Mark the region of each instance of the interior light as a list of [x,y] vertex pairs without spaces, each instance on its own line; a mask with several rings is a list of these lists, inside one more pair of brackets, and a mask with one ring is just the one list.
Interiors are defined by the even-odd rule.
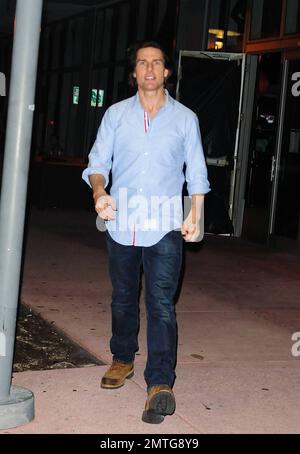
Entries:
[[219,50],[223,48],[224,43],[221,41],[215,41],[215,50]]
[[[216,35],[217,38],[222,39],[224,38],[225,31],[221,29],[210,29],[208,30],[210,34]],[[226,36],[241,36],[241,33],[239,33],[235,31],[227,30],[226,34],[228,35]]]

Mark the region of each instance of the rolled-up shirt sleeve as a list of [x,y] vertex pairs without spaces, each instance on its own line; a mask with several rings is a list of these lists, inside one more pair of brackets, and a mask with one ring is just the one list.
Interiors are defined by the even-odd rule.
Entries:
[[109,175],[111,168],[112,164],[112,160],[114,141],[114,128],[112,118],[112,112],[110,107],[104,115],[99,128],[95,142],[90,152],[88,157],[89,159],[87,168],[83,171],[82,176],[83,180],[90,186],[89,176],[93,174],[100,174],[104,176],[105,180],[105,188],[108,184],[109,180]]
[[207,177],[207,169],[203,151],[202,142],[199,124],[197,116],[194,114],[192,118],[189,120],[186,131],[185,142],[185,152],[186,174],[187,188],[189,195],[198,194],[207,194],[210,190],[210,186]]

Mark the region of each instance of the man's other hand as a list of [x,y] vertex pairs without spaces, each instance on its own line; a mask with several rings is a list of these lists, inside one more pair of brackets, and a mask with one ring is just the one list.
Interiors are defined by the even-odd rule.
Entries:
[[116,202],[114,198],[108,195],[102,195],[96,199],[95,205],[95,209],[99,216],[104,220],[114,220],[116,216],[115,217],[116,206]]
[[200,220],[197,220],[196,223],[193,223],[191,218],[191,214],[190,214],[183,223],[181,228],[181,232],[183,237],[186,242],[194,242],[201,241],[200,232]]
[[[181,232],[183,237],[186,242],[198,242],[202,241],[204,234],[204,194],[192,194],[192,205],[189,212],[184,221],[181,228]],[[185,197],[185,201],[190,201],[191,200]],[[185,207],[186,210],[186,204]]]

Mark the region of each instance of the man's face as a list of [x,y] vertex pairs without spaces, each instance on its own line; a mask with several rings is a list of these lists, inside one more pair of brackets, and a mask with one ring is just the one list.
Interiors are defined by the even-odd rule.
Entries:
[[160,49],[149,47],[147,48],[139,49],[137,53],[137,57],[135,70],[133,74],[136,80],[138,87],[145,91],[154,91],[159,89],[163,87],[165,78],[168,76],[168,71],[165,67],[163,55]]

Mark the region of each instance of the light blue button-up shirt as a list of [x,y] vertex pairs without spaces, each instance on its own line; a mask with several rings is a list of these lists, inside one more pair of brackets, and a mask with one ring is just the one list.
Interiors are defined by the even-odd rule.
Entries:
[[[105,113],[98,131],[96,140],[90,152],[88,166],[83,172],[82,178],[90,185],[89,174],[102,174],[108,184],[110,171],[112,171],[112,180],[111,195],[117,202],[116,220],[105,222],[110,235],[117,242],[124,245],[143,246],[150,246],[158,242],[165,234],[174,229],[180,229],[183,220],[182,199],[182,188],[186,178],[189,195],[209,192],[209,183],[207,179],[207,170],[202,145],[198,119],[195,113],[174,99],[165,90],[166,102],[151,121],[141,105],[138,93],[134,96],[111,106]],[[184,175],[184,164],[186,164],[186,170]]]

